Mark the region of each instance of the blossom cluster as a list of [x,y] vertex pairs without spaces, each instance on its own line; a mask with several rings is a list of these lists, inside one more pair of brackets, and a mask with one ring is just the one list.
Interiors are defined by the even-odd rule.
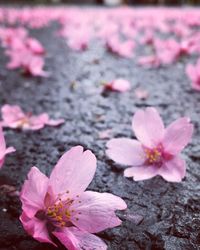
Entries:
[[37,39],[28,36],[28,32],[25,28],[19,27],[21,28],[10,28],[0,27],[0,40],[2,45],[5,49],[5,54],[11,59],[7,65],[7,69],[21,69],[24,74],[30,74],[34,76],[41,76],[45,77],[49,74],[43,70],[44,64],[44,58],[45,50],[41,44]]
[[[10,61],[7,66],[10,69],[20,68],[26,73],[32,74],[34,76],[48,76],[47,72],[43,70],[44,64],[44,54],[45,50],[38,40],[28,35],[28,28],[40,29],[45,27],[56,21],[60,24],[61,28],[55,35],[63,37],[67,44],[72,50],[79,51],[83,51],[89,49],[92,42],[98,40],[100,44],[107,50],[121,57],[129,59],[134,58],[139,65],[152,68],[164,66],[181,61],[185,57],[196,57],[198,62],[194,65],[185,65],[185,71],[194,89],[200,90],[200,78],[198,73],[200,53],[200,33],[198,28],[200,27],[200,15],[198,10],[192,9],[176,9],[160,8],[158,13],[157,9],[135,9],[126,7],[122,7],[114,9],[89,9],[67,8],[63,7],[52,8],[48,7],[28,8],[27,7],[22,9],[0,8],[0,19],[1,23],[6,23],[8,27],[0,26],[0,40],[2,45],[6,50],[6,54],[10,57]],[[135,52],[137,48],[141,52],[138,56]],[[8,28],[17,24],[19,28]]]

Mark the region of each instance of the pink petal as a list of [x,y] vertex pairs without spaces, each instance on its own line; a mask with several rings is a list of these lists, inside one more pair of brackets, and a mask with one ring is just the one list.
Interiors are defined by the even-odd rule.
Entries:
[[48,232],[45,221],[44,219],[43,221],[36,218],[37,217],[29,218],[28,216],[24,211],[20,217],[20,221],[22,222],[23,226],[27,233],[40,242],[50,243],[56,246],[56,245],[51,239],[48,233]]
[[36,56],[32,56],[32,59],[31,57],[27,66],[28,71],[31,75],[36,76],[48,77],[49,75],[49,73],[44,71],[43,69],[44,65],[44,59],[42,57]]
[[71,207],[75,212],[71,216],[70,221],[79,228],[85,231],[92,233],[96,233],[108,228],[112,228],[117,226],[121,224],[121,220],[115,215],[115,210],[123,210],[127,208],[126,204],[121,198],[111,194],[107,193],[99,193],[90,191],[86,191],[79,198],[75,200]]
[[42,129],[48,121],[49,119],[49,117],[47,113],[43,113],[43,114],[36,116],[31,116],[29,119],[29,124],[25,125],[27,124],[24,125],[23,129],[27,130],[25,129],[37,130]]
[[188,64],[186,68],[186,73],[187,75],[190,79],[192,81],[192,85],[193,89],[200,91],[200,77],[199,68],[196,66],[189,64]]
[[151,166],[145,165],[144,166],[136,167],[127,168],[124,172],[124,176],[127,177],[134,177],[132,178],[136,181],[140,181],[144,180],[149,179],[157,175],[158,175],[159,167],[155,166]]
[[196,82],[198,79],[198,73],[194,65],[190,64],[189,63],[186,67],[186,73],[190,79],[194,82]]
[[46,124],[46,125],[53,126],[58,126],[64,123],[66,121],[63,119],[59,119],[55,120],[51,119],[47,121]]
[[3,166],[4,160],[5,155],[15,151],[16,150],[12,147],[6,148],[6,144],[2,128],[0,125],[0,169]]
[[138,110],[133,117],[132,124],[133,131],[134,131],[137,138],[144,146],[151,148],[157,146],[161,141],[163,137],[164,133],[164,127],[163,122],[159,114],[155,108],[151,107],[149,108],[144,109],[146,110]]
[[57,231],[53,232],[53,233],[65,247],[69,250],[80,250],[82,249],[87,250],[93,250],[91,249],[99,250],[106,250],[107,248],[106,244],[98,237],[87,232],[82,231],[74,227],[70,227],[62,229],[62,231]]
[[155,67],[155,68],[160,66],[160,62],[159,58],[155,55],[149,55],[147,56],[143,56],[139,58],[138,63],[138,64],[142,66]]
[[178,157],[176,157],[169,161],[165,162],[163,166],[161,167],[159,171],[159,175],[160,175],[166,180],[170,182],[181,182],[181,180],[185,177],[186,171],[185,161]]
[[41,173],[39,169],[35,167],[32,167],[28,174],[28,178],[24,183],[20,196],[20,198],[22,202],[22,208],[25,213],[30,217],[34,216],[38,210],[40,210],[44,209],[44,200],[47,192],[49,179],[42,173]]
[[73,197],[76,195],[80,194],[85,190],[92,180],[94,176],[96,168],[96,158],[94,154],[89,150],[83,152],[83,146],[77,146],[72,148],[63,155],[58,162],[54,168],[51,174],[50,179],[50,185],[55,195],[58,194],[66,194],[68,191],[68,196]]
[[6,147],[5,154],[8,154],[16,151],[17,150],[13,147],[8,147],[7,149]]
[[4,105],[1,109],[3,121],[7,126],[12,126],[12,124],[19,120],[24,118],[25,116],[24,112],[23,112],[19,106],[15,105],[11,105],[5,104],[7,105]]
[[39,41],[33,38],[27,38],[26,40],[26,44],[33,53],[38,54],[44,54],[45,52],[44,48],[43,47]]
[[105,88],[107,88],[114,91],[123,92],[129,91],[131,87],[130,82],[124,79],[120,78],[118,79],[117,79],[110,83],[106,84],[105,83]]
[[111,139],[107,144],[108,150],[107,148],[106,154],[114,161],[121,164],[133,166],[136,165],[136,166],[139,165],[143,164],[145,160],[145,154],[140,142],[138,142],[138,141],[126,138],[120,138],[118,139]]
[[[72,228],[70,227],[65,227],[61,229],[63,230],[61,231],[62,230],[58,231],[54,231],[53,234],[68,250],[77,250],[82,249],[79,246],[79,241],[74,234]],[[75,230],[77,230],[76,227]]]
[[6,144],[3,132],[1,125],[0,127],[0,155],[3,154],[5,154],[6,146]]
[[193,126],[190,122],[190,119],[188,118],[184,117],[178,119],[169,125],[166,129],[162,143],[164,147],[165,152],[169,153],[173,155],[177,155],[189,142],[191,139],[193,131]]

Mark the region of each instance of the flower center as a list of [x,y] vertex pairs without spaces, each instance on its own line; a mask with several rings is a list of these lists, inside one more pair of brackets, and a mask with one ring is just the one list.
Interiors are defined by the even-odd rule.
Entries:
[[151,165],[152,164],[161,164],[163,160],[163,147],[162,145],[158,145],[156,148],[150,149],[145,147],[144,150],[146,155],[146,159],[147,163]]
[[46,211],[46,214],[49,219],[57,226],[62,227],[67,226],[67,224],[69,224],[71,216],[71,215],[74,211],[75,210],[71,210],[70,207],[73,202],[74,201],[69,198],[68,199],[63,201],[60,198],[58,202],[53,205],[48,207]]
[[[58,196],[53,205],[51,205],[47,206],[47,208],[45,212],[45,215],[52,224],[57,227],[64,227],[71,226],[73,225],[72,221],[74,220],[78,221],[80,219],[78,218],[81,213],[81,212],[76,211],[72,205],[72,204],[81,203],[80,196],[78,195],[76,195],[73,199],[68,196],[63,199],[61,199],[61,198],[63,194],[58,194]],[[70,191],[68,189],[65,193],[68,195],[69,195]],[[46,200],[48,200],[48,194],[46,197]]]
[[152,149],[145,147],[144,146],[144,150],[146,155],[146,161],[148,165],[155,165],[159,166],[164,162],[162,161],[167,161],[172,159],[173,156],[170,154],[164,151],[164,148],[162,144],[159,144],[158,146]]

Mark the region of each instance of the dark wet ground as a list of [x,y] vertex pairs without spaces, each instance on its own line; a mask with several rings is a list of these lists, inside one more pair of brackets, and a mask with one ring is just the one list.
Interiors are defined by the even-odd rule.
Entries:
[[[25,132],[10,130],[5,131],[7,145],[12,145],[17,149],[16,153],[8,156],[3,168],[0,172],[0,184],[7,184],[20,188],[30,168],[35,165],[48,175],[60,156],[72,146],[80,144],[94,152],[98,159],[98,168],[90,189],[101,192],[110,192],[122,197],[127,203],[129,208],[125,215],[121,214],[123,223],[120,227],[97,234],[108,244],[110,250],[132,250],[147,249],[188,250],[197,249],[200,245],[200,153],[200,93],[193,91],[187,78],[184,73],[184,65],[187,59],[166,68],[149,70],[136,66],[134,60],[121,59],[108,53],[98,45],[92,47],[92,49],[83,53],[76,53],[67,48],[63,40],[54,37],[55,28],[33,31],[31,34],[40,40],[47,50],[46,69],[53,73],[48,79],[42,78],[28,78],[21,76],[18,71],[9,71],[5,69],[6,58],[1,49],[0,58],[0,105],[7,103],[20,105],[23,109],[37,113],[47,112],[54,118],[66,118],[66,123],[58,128],[48,127],[38,132]],[[135,182],[123,177],[123,168],[108,159],[105,154],[105,145],[107,140],[99,139],[98,132],[108,129],[112,129],[113,137],[134,137],[131,127],[132,116],[137,108],[142,108],[148,106],[154,106],[159,110],[166,124],[183,115],[190,116],[192,121],[195,125],[195,131],[192,142],[183,153],[187,163],[187,175],[183,182],[178,184],[168,183],[159,177],[147,181]],[[38,243],[26,234],[18,219],[21,212],[21,205],[18,197],[11,197],[0,190],[0,250],[50,250],[55,248],[50,245]],[[117,77],[124,77],[132,82],[132,90],[126,94],[110,93],[102,95],[101,90],[101,81],[113,79]],[[148,90],[150,97],[146,100],[140,100],[135,97],[134,90],[139,86]],[[135,214],[143,216],[138,225],[129,218]]]

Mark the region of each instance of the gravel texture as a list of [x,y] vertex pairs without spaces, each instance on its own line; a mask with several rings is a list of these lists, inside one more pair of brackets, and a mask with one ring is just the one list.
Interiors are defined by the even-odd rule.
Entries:
[[[200,159],[200,147],[199,143],[200,133],[200,111],[199,106],[200,94],[192,90],[184,71],[186,60],[164,68],[147,70],[137,66],[134,60],[123,59],[107,53],[98,43],[94,44],[90,50],[82,53],[75,52],[66,47],[64,40],[54,37],[56,30],[56,23],[48,28],[31,31],[31,35],[39,40],[47,50],[46,69],[52,73],[49,78],[34,78],[21,76],[18,71],[9,71],[5,69],[7,59],[1,49],[0,64],[0,105],[7,103],[20,105],[26,112],[31,110],[35,113],[48,112],[52,118],[66,118],[65,124],[57,128],[47,127],[37,132],[32,131],[28,132],[5,130],[7,145],[13,146],[17,149],[16,153],[7,156],[4,166],[0,173],[0,183],[15,186],[19,191],[29,170],[35,165],[48,176],[60,156],[71,147],[80,144],[94,152],[98,159],[98,165],[95,177],[89,188],[95,191],[112,193],[123,198],[128,203],[128,211],[118,214],[123,221],[121,226],[98,234],[108,245],[108,250],[121,250],[158,249],[175,250],[199,249],[200,243],[200,183],[199,165]],[[123,168],[109,160],[105,154],[105,146],[107,139],[100,139],[98,133],[111,128],[113,137],[134,137],[131,127],[132,116],[136,109],[153,106],[158,109],[166,125],[178,117],[186,115],[190,117],[195,126],[195,130],[192,143],[182,152],[187,163],[187,175],[183,182],[178,184],[168,183],[159,176],[146,181],[136,182],[123,176]],[[18,219],[21,212],[21,204],[18,197],[12,197],[0,188],[0,250],[54,250],[54,246],[39,243],[27,235]],[[131,81],[132,89],[127,93],[102,92],[101,82],[105,80],[111,80],[121,76]],[[141,87],[149,91],[149,97],[145,100],[140,100],[135,96],[134,91],[137,87]],[[138,224],[131,218],[139,214]],[[58,249],[64,249],[60,245]]]

